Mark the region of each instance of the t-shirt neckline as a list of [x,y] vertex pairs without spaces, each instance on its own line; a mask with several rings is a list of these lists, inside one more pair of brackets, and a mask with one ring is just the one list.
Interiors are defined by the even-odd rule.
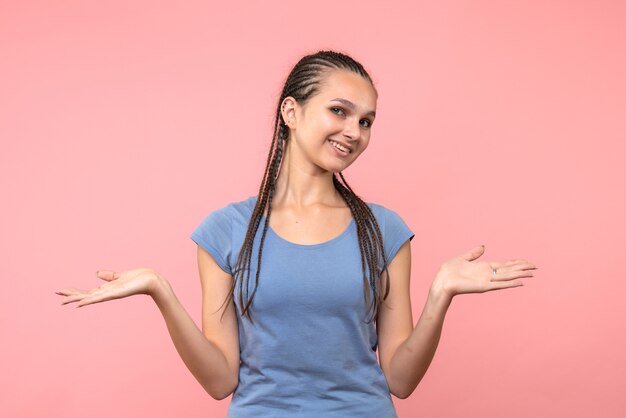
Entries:
[[[291,247],[303,249],[315,249],[331,245],[341,240],[348,235],[355,225],[355,220],[353,216],[348,226],[338,235],[326,241],[313,244],[302,244],[293,242],[285,239],[275,232],[269,224],[267,234],[270,235],[283,244]],[[251,212],[256,204],[257,196],[252,195],[249,199],[251,202]],[[261,221],[259,225],[259,230],[262,234],[262,229],[265,222],[265,215],[261,214]]]

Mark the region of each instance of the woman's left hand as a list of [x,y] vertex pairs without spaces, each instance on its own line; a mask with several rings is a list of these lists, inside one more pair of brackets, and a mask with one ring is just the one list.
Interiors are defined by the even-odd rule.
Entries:
[[[431,286],[433,290],[442,292],[450,298],[462,293],[481,293],[494,290],[523,286],[522,278],[534,276],[530,270],[538,269],[535,265],[527,260],[518,259],[501,262],[495,262],[475,261],[485,252],[485,247],[481,245],[459,256],[444,262]],[[495,276],[492,270],[495,269]]]

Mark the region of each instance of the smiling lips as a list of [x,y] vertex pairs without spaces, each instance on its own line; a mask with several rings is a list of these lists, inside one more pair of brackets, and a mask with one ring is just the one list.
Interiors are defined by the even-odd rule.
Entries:
[[330,144],[336,148],[337,149],[341,151],[347,155],[351,153],[351,149],[333,140],[329,139]]

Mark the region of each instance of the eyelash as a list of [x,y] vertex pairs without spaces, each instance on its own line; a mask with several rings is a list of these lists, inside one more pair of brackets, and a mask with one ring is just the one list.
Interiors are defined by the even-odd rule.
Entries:
[[[363,119],[363,121],[367,121],[367,126],[364,127],[367,129],[371,128],[372,122],[371,120],[367,119]],[[342,108],[338,107],[332,107],[331,110],[333,113],[337,114],[339,114],[335,112],[335,110],[339,110],[343,113],[344,112]]]

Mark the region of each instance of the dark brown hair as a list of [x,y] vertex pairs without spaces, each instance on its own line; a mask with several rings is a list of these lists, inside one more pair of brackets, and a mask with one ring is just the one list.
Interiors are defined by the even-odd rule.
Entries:
[[[345,54],[333,51],[320,51],[301,58],[288,75],[277,105],[274,122],[274,132],[265,170],[254,209],[248,227],[234,270],[234,280],[225,304],[234,299],[234,290],[238,282],[242,282],[240,288],[238,300],[244,316],[251,320],[250,307],[259,284],[259,278],[264,241],[268,227],[272,209],[272,200],[286,141],[289,136],[289,130],[281,116],[281,104],[286,97],[291,96],[301,105],[305,104],[309,99],[318,93],[320,84],[327,72],[334,70],[346,70],[361,75],[373,85],[372,80],[361,64]],[[389,292],[390,282],[387,269],[387,260],[384,251],[382,235],[377,222],[371,210],[363,200],[357,196],[347,183],[342,173],[334,173],[333,183],[351,211],[356,223],[363,275],[364,293],[366,304],[370,304],[370,322],[377,317],[379,306],[386,298]],[[254,240],[266,207],[267,212],[260,241],[254,290],[251,296],[248,295],[250,272]],[[380,290],[383,271],[387,272],[383,295]],[[370,288],[374,295],[374,300],[370,301]]]

